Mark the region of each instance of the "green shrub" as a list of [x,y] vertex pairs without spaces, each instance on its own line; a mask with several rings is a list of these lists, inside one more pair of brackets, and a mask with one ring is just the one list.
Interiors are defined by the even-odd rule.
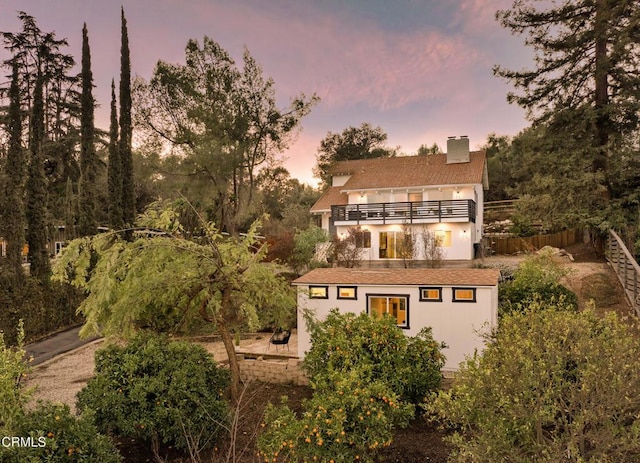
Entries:
[[96,352],[96,375],[78,395],[78,406],[80,410],[93,410],[98,430],[144,439],[154,444],[161,442],[183,449],[190,447],[199,449],[211,447],[227,420],[228,408],[222,396],[228,381],[228,372],[219,368],[206,351],[202,347],[185,342],[172,342],[165,336],[142,334],[123,347],[112,345]]
[[427,408],[435,417],[456,430],[451,440],[455,446],[451,462],[482,462],[499,461],[522,462],[640,462],[640,401],[640,363],[638,359],[640,344],[636,327],[629,327],[611,313],[600,319],[593,311],[573,312],[558,310],[555,306],[537,302],[521,312],[515,312],[503,318],[501,324],[482,354],[466,361],[456,376],[450,390],[440,393]]
[[514,311],[520,311],[535,301],[558,303],[563,309],[576,311],[578,307],[578,299],[575,293],[559,283],[559,280],[568,274],[569,270],[555,259],[550,249],[543,249],[538,253],[527,257],[514,272],[512,280],[502,283],[499,287],[500,313],[501,315]]
[[358,461],[371,462],[378,449],[390,445],[395,427],[405,427],[413,416],[414,408],[411,404],[403,403],[388,385],[381,381],[363,381],[356,369],[345,375],[336,375],[334,386],[331,391],[317,391],[310,400],[305,403],[305,411],[300,418],[284,404],[280,407],[268,406],[264,420],[265,431],[258,437],[258,447],[263,458],[270,462],[291,462],[312,461],[342,463]]
[[0,436],[10,435],[14,428],[16,421],[20,419],[24,413],[24,408],[30,397],[30,392],[21,387],[21,382],[28,371],[28,367],[24,360],[25,352],[23,348],[24,332],[22,322],[20,320],[17,332],[17,346],[12,348],[5,345],[4,333],[0,330]]
[[323,322],[308,321],[312,347],[305,357],[304,366],[316,389],[330,389],[335,375],[355,369],[359,371],[364,381],[380,381],[390,385],[404,402],[419,403],[429,392],[438,388],[441,380],[441,371],[445,358],[440,351],[444,346],[433,339],[430,328],[425,328],[415,337],[408,337],[397,326],[394,317],[374,318],[365,313],[357,315],[351,313],[341,314],[334,308]]
[[376,319],[366,314],[341,314],[334,308],[323,322],[307,321],[311,335],[312,347],[305,357],[304,365],[310,377],[310,383],[314,391],[312,399],[304,403],[304,411],[299,417],[286,406],[268,408],[265,418],[265,429],[258,439],[260,454],[267,462],[310,461],[335,462],[372,461],[377,450],[391,443],[394,428],[405,426],[414,415],[416,402],[421,402],[425,396],[439,386],[444,358],[440,351],[443,346],[432,339],[430,330],[426,329],[413,339],[405,336],[391,317]]
[[35,409],[26,413],[19,421],[16,429],[11,435],[30,439],[29,445],[2,447],[0,460],[7,463],[36,463],[40,462],[61,463],[99,462],[104,463],[115,463],[120,462],[121,458],[115,445],[108,437],[98,433],[89,416],[78,417],[71,416],[68,405],[45,403],[39,403]]
[[515,282],[507,282],[500,285],[499,289],[500,311],[501,315],[514,311],[521,311],[534,301],[552,302],[556,302],[565,309],[575,311],[578,309],[578,299],[577,295],[566,287],[560,284],[549,284],[537,287],[522,285]]

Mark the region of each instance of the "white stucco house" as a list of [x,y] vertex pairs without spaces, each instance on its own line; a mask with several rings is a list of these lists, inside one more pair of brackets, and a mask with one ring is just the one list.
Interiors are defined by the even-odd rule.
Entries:
[[[345,237],[350,227],[357,227],[360,234],[358,241],[362,260],[371,264],[400,259],[399,245],[403,231],[408,228],[414,231],[419,240],[423,230],[428,230],[441,243],[443,260],[472,260],[482,237],[484,191],[489,187],[485,151],[470,152],[468,137],[451,137],[447,143],[447,153],[422,156],[407,156],[345,161],[337,162],[331,169],[332,185],[311,208],[311,213],[318,216],[322,228],[332,236]],[[418,251],[412,258],[418,260],[427,259],[423,251]],[[419,243],[415,250],[424,249]]]
[[298,314],[298,356],[302,359],[312,344],[303,315],[305,310],[311,310],[318,321],[324,319],[332,308],[338,308],[341,313],[368,313],[372,316],[392,315],[407,335],[414,336],[424,327],[432,327],[434,339],[448,345],[444,352],[447,359],[443,371],[456,371],[465,357],[483,349],[484,345],[482,335],[497,326],[499,269],[426,269],[418,268],[404,269],[321,268],[313,270],[292,282],[297,290]]

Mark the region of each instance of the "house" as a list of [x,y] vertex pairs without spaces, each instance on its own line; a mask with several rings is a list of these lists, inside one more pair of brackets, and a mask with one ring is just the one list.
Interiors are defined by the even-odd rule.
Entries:
[[298,316],[298,357],[303,358],[311,343],[304,316],[306,310],[312,311],[316,319],[323,320],[332,308],[338,308],[341,313],[368,313],[373,316],[388,314],[396,318],[398,326],[409,336],[414,336],[424,327],[431,327],[434,339],[447,344],[444,354],[447,358],[443,371],[455,371],[465,357],[483,349],[484,345],[482,334],[497,326],[499,269],[488,269],[366,268],[318,268],[291,282],[297,288]]
[[311,213],[319,217],[320,226],[332,236],[346,237],[350,228],[357,227],[357,246],[361,249],[360,256],[363,261],[375,264],[406,258],[406,252],[401,251],[401,244],[408,231],[417,237],[409,258],[416,260],[428,260],[425,231],[435,238],[441,249],[441,255],[443,260],[473,260],[482,237],[484,191],[489,188],[485,151],[470,152],[468,137],[452,138],[447,141],[447,154],[368,159],[337,162],[330,170],[332,185],[311,208]]
[[[50,225],[48,229],[47,247],[50,258],[58,255],[64,247],[66,242],[70,240],[69,234],[68,234],[64,225]],[[4,239],[0,237],[0,257],[6,257],[6,249],[7,243]],[[29,249],[28,244],[25,243],[22,252],[24,261],[27,262],[27,260]],[[110,229],[107,227],[98,226],[97,229],[99,233],[105,232]]]

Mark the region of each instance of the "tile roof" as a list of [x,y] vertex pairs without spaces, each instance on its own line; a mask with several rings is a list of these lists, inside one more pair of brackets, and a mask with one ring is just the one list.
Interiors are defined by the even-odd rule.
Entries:
[[389,285],[462,285],[485,286],[497,286],[500,275],[500,271],[496,269],[427,269],[423,268],[417,269],[407,269],[403,268],[385,269],[337,268],[321,268],[315,269],[293,281],[293,285],[312,284]]
[[482,184],[486,161],[486,155],[484,151],[470,152],[470,162],[446,164],[446,154],[441,154],[422,156],[402,156],[398,157],[366,159],[337,162],[328,172],[332,175],[350,175],[349,179],[342,187],[330,187],[311,209],[312,213],[329,210],[331,205],[344,205],[348,203],[347,195],[341,192],[357,190],[419,187],[428,186],[478,184]]
[[331,210],[331,205],[344,205],[348,204],[348,194],[340,192],[344,187],[330,187],[318,200],[311,208],[311,212],[316,212],[327,211]]
[[347,161],[342,161],[335,164],[329,172],[333,175],[351,175],[350,179],[341,187],[343,191],[350,190],[381,188],[400,188],[426,186],[472,184],[482,184],[486,156],[484,151],[470,152],[470,162],[446,164],[446,154],[441,154],[422,156],[408,156]]

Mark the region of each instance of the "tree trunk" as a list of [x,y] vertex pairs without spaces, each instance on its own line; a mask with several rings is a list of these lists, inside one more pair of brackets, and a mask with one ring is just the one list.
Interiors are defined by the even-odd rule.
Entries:
[[222,317],[218,317],[217,322],[217,328],[222,338],[229,360],[229,367],[231,379],[231,397],[234,407],[238,403],[240,396],[240,370],[238,361],[236,356],[234,342],[230,331],[225,321]]
[[595,126],[594,148],[596,149],[592,166],[594,172],[603,174],[603,180],[604,184],[607,188],[607,200],[611,195],[611,188],[608,176],[607,147],[609,140],[609,134],[611,129],[610,116],[608,112],[609,99],[608,96],[608,77],[610,70],[610,66],[607,47],[608,38],[607,29],[607,21],[605,16],[607,7],[605,0],[598,0],[596,4],[595,31],[595,97],[594,101],[596,117]]

